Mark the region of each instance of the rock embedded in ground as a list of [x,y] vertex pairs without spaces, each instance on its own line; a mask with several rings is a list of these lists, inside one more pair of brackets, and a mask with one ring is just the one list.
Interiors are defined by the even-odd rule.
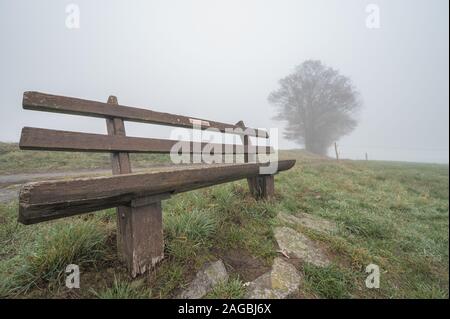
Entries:
[[228,279],[228,274],[222,261],[220,260],[214,262],[210,262],[203,266],[203,268],[197,273],[195,278],[189,285],[186,290],[181,293],[178,298],[183,299],[200,299],[208,293],[218,284],[222,282],[226,282]]
[[300,225],[321,232],[328,233],[332,233],[336,232],[337,228],[335,223],[313,215],[304,213],[297,213],[293,215],[281,212],[278,215],[278,219],[283,222],[289,224]]
[[302,234],[289,227],[276,227],[274,231],[275,238],[281,250],[289,255],[293,255],[298,258],[305,262],[311,263],[316,266],[322,267],[327,266],[330,262],[329,260],[321,248],[313,241]]
[[267,272],[248,284],[246,298],[251,299],[284,299],[297,292],[301,281],[301,276],[294,266],[285,261],[281,258],[275,258],[271,271]]
[[219,253],[223,261],[227,266],[229,272],[233,272],[233,274],[238,275],[240,279],[246,282],[252,281],[263,274],[267,272],[271,269],[271,265],[267,265],[262,259],[251,255],[248,251],[240,249],[229,249],[231,250],[221,251]]

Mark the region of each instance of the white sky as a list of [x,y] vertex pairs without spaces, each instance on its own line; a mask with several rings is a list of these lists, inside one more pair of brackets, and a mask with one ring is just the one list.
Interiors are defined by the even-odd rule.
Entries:
[[[116,95],[122,104],[231,123],[242,119],[248,126],[280,128],[279,148],[301,147],[282,139],[281,132],[284,123],[271,120],[276,111],[267,101],[268,94],[277,87],[277,81],[293,71],[294,67],[307,59],[318,59],[351,77],[363,95],[364,103],[358,128],[350,135],[338,141],[343,157],[362,159],[366,151],[371,159],[448,162],[449,130],[449,6],[447,0],[385,0],[381,1],[345,0],[247,0],[113,1],[109,0],[65,1],[0,0],[0,141],[18,141],[22,126],[28,126],[101,133],[106,132],[104,120],[21,110],[22,92],[29,90],[105,101],[110,94]],[[170,130],[158,126],[127,123],[128,135],[170,138]],[[365,8],[368,3],[376,3],[380,9],[381,29],[368,29],[365,22],[367,15]],[[71,2],[80,7],[80,29],[66,29],[66,6]]]

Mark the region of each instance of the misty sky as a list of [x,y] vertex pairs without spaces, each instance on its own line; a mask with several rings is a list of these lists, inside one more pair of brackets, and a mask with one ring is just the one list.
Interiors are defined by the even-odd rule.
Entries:
[[[361,159],[367,151],[370,159],[448,162],[449,130],[449,5],[447,0],[388,0],[384,1],[342,0],[269,0],[205,0],[113,1],[109,0],[67,1],[0,0],[0,141],[18,141],[22,126],[30,126],[100,133],[106,133],[104,120],[90,118],[21,110],[22,93],[28,90],[105,101],[110,94],[117,95],[120,104],[232,123],[242,120],[249,126],[282,128],[285,123],[272,120],[276,109],[267,102],[268,93],[277,88],[278,80],[293,71],[295,66],[307,59],[319,59],[350,77],[363,96],[364,106],[359,116],[361,122],[354,132],[338,141],[343,157]],[[127,123],[128,135],[170,138],[170,130],[160,126]],[[66,28],[66,6],[70,3],[78,4],[80,9],[80,29]],[[376,3],[380,9],[380,29],[366,28],[366,5]],[[280,131],[279,148],[297,148],[302,147],[283,139]]]

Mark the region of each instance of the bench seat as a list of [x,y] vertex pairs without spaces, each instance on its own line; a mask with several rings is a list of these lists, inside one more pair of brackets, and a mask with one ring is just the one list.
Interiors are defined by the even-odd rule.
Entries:
[[[247,163],[240,164],[209,164],[156,166],[144,172],[111,176],[107,176],[50,181],[31,182],[22,186],[19,198],[19,221],[24,224],[30,224],[115,207],[121,205],[139,203],[137,199],[163,195],[168,196],[172,194],[260,175],[259,169],[265,164]],[[290,169],[295,164],[295,160],[283,160],[277,162],[277,172]]]

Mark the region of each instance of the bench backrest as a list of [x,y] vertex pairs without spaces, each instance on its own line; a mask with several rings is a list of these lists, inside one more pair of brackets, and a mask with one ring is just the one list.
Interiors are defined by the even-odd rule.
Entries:
[[[23,109],[105,118],[107,122],[108,135],[65,131],[28,127],[23,128],[19,145],[22,150],[43,150],[126,153],[130,152],[143,153],[170,153],[174,145],[186,144],[183,150],[189,149],[191,153],[197,153],[205,147],[206,143],[189,141],[183,142],[166,139],[147,138],[126,136],[123,122],[128,121],[154,124],[186,128],[196,128],[204,130],[212,128],[221,132],[241,135],[244,144],[208,144],[213,151],[221,150],[221,153],[245,154],[246,163],[248,159],[248,154],[264,154],[273,153],[273,148],[268,146],[252,147],[248,141],[248,136],[268,138],[268,133],[263,130],[244,127],[242,120],[236,124],[230,124],[153,111],[146,109],[118,105],[116,97],[111,96],[107,103],[62,96],[51,95],[37,92],[25,92],[23,96]],[[116,173],[129,173],[130,169],[120,169]]]

